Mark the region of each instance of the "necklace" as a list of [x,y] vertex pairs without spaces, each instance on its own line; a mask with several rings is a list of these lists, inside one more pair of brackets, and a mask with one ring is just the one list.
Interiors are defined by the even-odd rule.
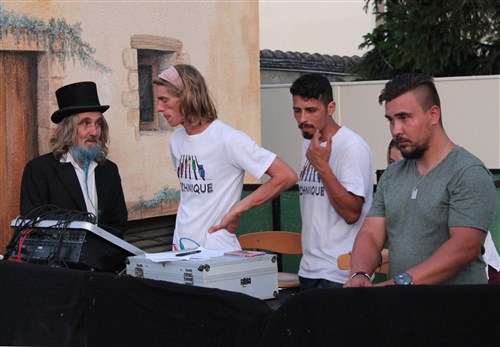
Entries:
[[[411,194],[411,200],[415,200],[417,197],[418,192],[418,188],[421,183],[424,179],[437,165],[445,156],[445,154],[449,146],[448,146],[451,142],[451,140],[449,140],[442,153],[441,156],[438,157],[436,161],[432,166],[427,173],[420,178],[413,188]],[[416,177],[416,161],[414,167],[414,173]]]

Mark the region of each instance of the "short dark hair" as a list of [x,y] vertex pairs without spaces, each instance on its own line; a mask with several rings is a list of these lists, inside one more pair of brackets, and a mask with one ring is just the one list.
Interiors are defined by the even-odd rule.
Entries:
[[389,151],[394,147],[396,147],[399,151],[399,145],[394,141],[396,140],[392,139],[391,140],[389,143],[388,147],[388,151]]
[[326,106],[333,101],[333,93],[331,85],[329,80],[325,76],[318,74],[313,73],[309,73],[301,76],[293,82],[292,86],[290,87],[290,91],[293,96],[299,96],[304,99],[316,99],[322,101]]
[[412,91],[417,91],[418,97],[419,100],[423,109],[426,110],[435,105],[441,107],[439,96],[435,86],[433,78],[422,73],[403,73],[398,75],[397,75],[387,82],[379,97],[379,103],[389,102],[407,92]]

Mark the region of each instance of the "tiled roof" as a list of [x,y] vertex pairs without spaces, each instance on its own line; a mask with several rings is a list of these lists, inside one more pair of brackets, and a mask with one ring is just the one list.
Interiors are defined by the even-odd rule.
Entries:
[[276,70],[311,71],[337,73],[342,74],[347,73],[348,68],[360,60],[361,58],[357,56],[348,57],[346,56],[341,57],[337,55],[329,55],[316,53],[312,54],[308,53],[291,52],[289,51],[285,52],[278,50],[273,51],[268,49],[260,50],[260,69],[267,69]]

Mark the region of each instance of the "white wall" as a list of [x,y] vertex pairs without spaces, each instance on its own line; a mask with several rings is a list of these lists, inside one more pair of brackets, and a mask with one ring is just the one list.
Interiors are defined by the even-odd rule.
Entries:
[[[455,143],[465,148],[480,158],[488,168],[500,168],[500,75],[490,76],[450,78],[436,78],[436,84],[441,100],[443,122],[446,132]],[[373,171],[386,168],[386,149],[391,138],[388,124],[384,116],[384,107],[378,104],[378,97],[386,81],[371,81],[369,82],[344,82],[332,83],[337,109],[333,116],[339,124],[347,126],[362,136],[369,144],[373,152],[374,164]],[[261,90],[262,134],[263,146],[275,152],[299,173],[300,167],[300,150],[303,139],[293,117],[291,96],[289,92],[290,85],[262,85]]]
[[373,31],[375,20],[371,12],[371,6],[367,14],[363,9],[365,0],[339,1],[302,1],[276,0],[272,1],[260,0],[259,7],[260,49],[280,50],[285,51],[316,53],[344,56],[361,55],[367,50],[359,50],[358,46],[363,42],[363,36]]

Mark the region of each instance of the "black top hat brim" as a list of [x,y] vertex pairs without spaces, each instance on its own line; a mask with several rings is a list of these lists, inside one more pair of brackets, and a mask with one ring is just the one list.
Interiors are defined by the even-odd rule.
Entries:
[[98,105],[94,106],[76,106],[63,108],[56,111],[52,114],[51,118],[52,122],[57,123],[61,122],[65,117],[85,112],[91,112],[98,111],[102,113],[109,109],[110,105]]

